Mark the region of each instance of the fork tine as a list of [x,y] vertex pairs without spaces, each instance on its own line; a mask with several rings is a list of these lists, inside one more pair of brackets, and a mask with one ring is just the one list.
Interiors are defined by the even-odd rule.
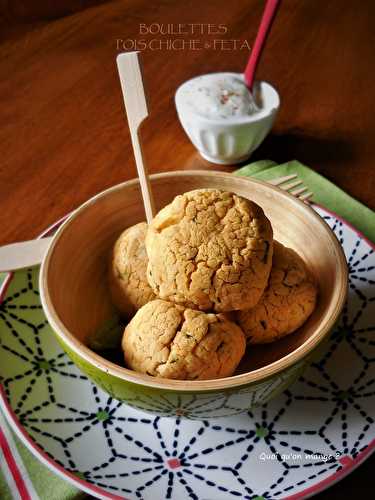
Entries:
[[298,197],[307,191],[308,188],[304,186],[300,188],[290,191],[290,195],[291,194],[295,196]]
[[280,189],[286,190],[289,190],[296,187],[301,185],[302,183],[302,181],[300,180],[295,180],[297,181],[293,181],[281,186],[280,187],[279,185]]
[[310,199],[313,195],[313,193],[312,192],[308,192],[299,197],[300,200],[303,201],[307,202],[311,201]]
[[[309,191],[307,187],[303,186],[296,189],[290,190],[302,185],[304,181],[299,180],[297,174],[292,174],[282,177],[276,178],[268,182],[268,183],[278,187],[283,190],[288,192],[292,195],[304,202],[309,203],[310,199],[313,195],[313,193]],[[289,183],[288,181],[293,181]],[[284,184],[287,182],[289,184]]]
[[290,180],[295,179],[297,178],[297,174],[293,174],[278,178],[268,181],[271,184],[275,186],[279,186],[279,185],[284,183]]

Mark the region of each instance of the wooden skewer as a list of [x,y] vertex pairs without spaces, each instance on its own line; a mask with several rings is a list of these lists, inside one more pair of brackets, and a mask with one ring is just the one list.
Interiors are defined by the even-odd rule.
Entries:
[[139,52],[120,53],[117,57],[117,64],[125,106],[132,143],[140,184],[147,222],[151,222],[155,214],[154,202],[143,153],[140,132],[141,125],[148,116],[148,110],[143,81],[139,56]]

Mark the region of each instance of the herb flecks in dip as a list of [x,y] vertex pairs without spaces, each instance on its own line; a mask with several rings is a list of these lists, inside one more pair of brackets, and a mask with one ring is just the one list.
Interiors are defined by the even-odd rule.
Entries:
[[182,90],[182,94],[186,104],[203,117],[210,119],[228,119],[233,117],[250,116],[260,111],[253,98],[249,90],[240,77],[232,74],[218,73],[220,74],[209,74],[195,78],[187,82]]

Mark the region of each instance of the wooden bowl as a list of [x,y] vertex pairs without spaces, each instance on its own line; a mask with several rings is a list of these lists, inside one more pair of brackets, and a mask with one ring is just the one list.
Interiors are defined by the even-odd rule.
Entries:
[[[210,171],[180,171],[152,175],[151,182],[158,210],[180,193],[199,188],[218,188],[234,192],[259,204],[272,223],[275,239],[297,251],[315,275],[319,288],[319,296],[317,308],[307,322],[297,332],[269,345],[250,347],[236,374],[227,378],[204,381],[182,381],[162,379],[140,374],[111,362],[90,350],[86,345],[87,338],[115,313],[108,292],[106,276],[109,251],[120,233],[126,228],[145,219],[138,179],[119,184],[99,194],[79,207],[58,230],[42,264],[40,276],[41,299],[45,313],[62,346],[79,368],[116,399],[125,401],[139,408],[165,415],[189,413],[190,417],[208,418],[213,415],[225,415],[233,413],[233,408],[246,411],[252,406],[262,404],[281,391],[295,379],[306,365],[310,356],[332,328],[343,307],[347,290],[347,265],[341,246],[325,221],[307,205],[279,189],[261,181]],[[191,408],[189,401],[204,400],[199,412]],[[219,396],[227,403],[216,409]]]

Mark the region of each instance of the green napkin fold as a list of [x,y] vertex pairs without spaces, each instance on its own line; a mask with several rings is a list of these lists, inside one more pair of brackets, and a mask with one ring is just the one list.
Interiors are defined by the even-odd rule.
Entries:
[[243,167],[236,171],[234,175],[248,176],[267,181],[275,178],[292,174],[297,174],[307,188],[314,193],[312,200],[317,203],[336,213],[346,220],[373,242],[375,242],[375,213],[367,207],[350,196],[328,180],[308,167],[295,160],[282,164],[278,164],[269,160],[262,160]]
[[[32,500],[80,500],[88,496],[66,481],[62,479],[52,472],[36,458],[32,454],[21,442],[10,428],[0,410],[0,426],[10,448],[9,450],[18,469],[25,483],[26,488]],[[18,488],[10,467],[5,465],[5,461],[1,459],[0,474],[0,498],[3,500],[13,500],[19,497]],[[3,280],[3,274],[0,274],[0,286]]]
[[[371,240],[375,242],[375,214],[370,209],[351,197],[332,183],[306,166],[295,160],[280,165],[268,160],[264,160],[249,164],[236,171],[234,175],[254,177],[261,180],[268,180],[291,174],[297,174],[307,188],[314,193],[313,200],[341,216],[349,222]],[[46,469],[14,436],[20,457],[38,494],[40,499],[71,500],[81,498],[85,496],[70,484],[59,478]],[[0,498],[12,498],[4,476],[0,471]],[[0,286],[5,276],[0,273]]]

